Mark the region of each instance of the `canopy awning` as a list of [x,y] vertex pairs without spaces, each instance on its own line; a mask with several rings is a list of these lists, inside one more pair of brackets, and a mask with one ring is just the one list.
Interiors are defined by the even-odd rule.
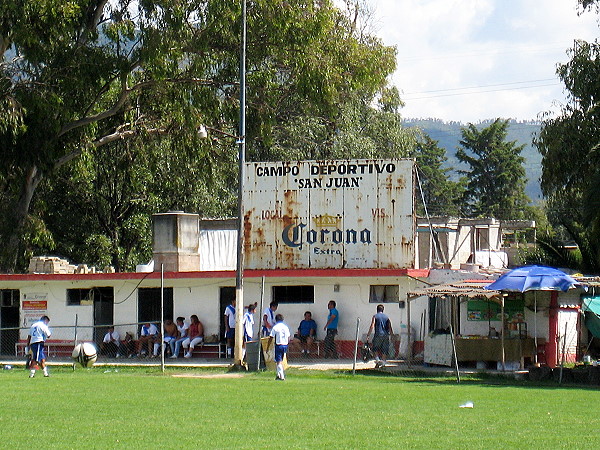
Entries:
[[432,286],[413,291],[407,292],[407,297],[409,301],[421,296],[434,297],[456,297],[477,298],[484,299],[501,303],[503,297],[501,291],[489,290],[483,288],[491,282],[484,280],[463,281],[465,280],[451,283]]
[[594,337],[600,338],[600,297],[584,297],[582,300],[582,308],[581,308],[584,313],[584,319],[586,328],[591,332]]

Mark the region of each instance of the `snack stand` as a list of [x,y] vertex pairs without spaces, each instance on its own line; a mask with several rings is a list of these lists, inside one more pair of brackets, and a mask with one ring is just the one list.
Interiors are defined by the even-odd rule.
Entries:
[[427,297],[429,302],[428,315],[428,331],[424,339],[423,361],[428,364],[452,366],[462,362],[474,362],[478,368],[483,368],[492,363],[496,363],[498,369],[506,369],[515,370],[523,367],[526,359],[534,357],[536,349],[533,338],[529,337],[525,320],[523,296],[519,294],[506,295],[498,291],[483,289],[490,283],[486,279],[475,281],[463,281],[431,287],[408,293],[408,312],[410,324],[410,303],[419,298]]

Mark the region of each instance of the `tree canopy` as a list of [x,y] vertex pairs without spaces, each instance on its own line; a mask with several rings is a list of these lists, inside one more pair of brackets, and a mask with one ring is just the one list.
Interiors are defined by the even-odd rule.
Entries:
[[599,145],[600,141],[600,119],[597,112],[600,87],[600,46],[597,42],[591,43],[577,41],[570,51],[570,61],[558,66],[558,73],[569,94],[569,99],[556,117],[549,117],[543,122],[542,129],[536,141],[537,146],[542,156],[542,189],[548,200],[548,215],[551,223],[565,230],[570,238],[577,244],[581,253],[581,265],[578,269],[596,273],[600,272],[600,172],[598,168],[600,163]]
[[470,170],[462,171],[467,177],[467,207],[470,211],[469,216],[474,217],[493,217],[499,219],[520,219],[526,217],[528,199],[525,193],[525,171],[523,167],[524,159],[520,154],[525,145],[518,146],[515,141],[506,142],[508,120],[497,119],[487,127],[480,129],[471,123],[461,129],[462,137],[456,155],[459,161],[469,164]]
[[[235,189],[233,142],[219,133],[202,142],[196,132],[200,124],[235,135],[239,105],[238,78],[241,2],[226,0],[43,0],[8,0],[0,4],[0,141],[2,164],[0,168],[0,238],[4,244],[0,257],[0,270],[12,271],[24,266],[29,252],[55,248],[69,256],[89,257],[95,250],[108,249],[95,259],[129,269],[148,250],[147,221],[151,213],[167,209],[188,209],[208,216],[229,215]],[[247,152],[249,160],[272,160],[313,154],[317,157],[339,154],[344,141],[356,154],[365,142],[351,138],[350,131],[356,123],[369,127],[370,142],[387,143],[387,155],[404,156],[412,142],[397,123],[392,134],[385,130],[398,117],[388,106],[387,76],[395,70],[395,52],[367,30],[362,2],[346,2],[346,10],[337,9],[330,0],[258,0],[248,3],[247,84]],[[304,145],[288,146],[289,142],[304,135]],[[380,99],[380,107],[372,107],[374,99]],[[356,114],[351,125],[348,112]]]
[[447,160],[445,149],[439,147],[438,143],[425,133],[419,139],[413,152],[419,172],[420,187],[422,191],[423,202],[417,199],[419,206],[417,210],[420,215],[426,212],[430,215],[460,217],[462,213],[461,207],[465,193],[466,181],[465,176],[456,182],[449,179],[448,173],[452,168],[442,167]]

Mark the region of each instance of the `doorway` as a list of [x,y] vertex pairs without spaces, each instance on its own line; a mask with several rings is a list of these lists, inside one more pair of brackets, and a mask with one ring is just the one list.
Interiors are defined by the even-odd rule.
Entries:
[[220,287],[220,296],[219,319],[219,334],[221,342],[225,342],[225,331],[226,331],[224,315],[225,308],[230,305],[232,300],[235,299],[235,287]]
[[[138,288],[138,323],[140,324],[149,322],[160,323],[161,319],[160,315],[161,307],[161,288]],[[164,288],[164,314],[162,320],[173,319],[173,288]]]
[[20,308],[20,291],[13,289],[0,290],[0,354],[7,355],[13,355],[15,350],[15,344],[19,341]]
[[94,341],[99,349],[102,342],[103,338],[107,331],[109,326],[114,324],[114,287],[94,287],[92,290],[94,326]]

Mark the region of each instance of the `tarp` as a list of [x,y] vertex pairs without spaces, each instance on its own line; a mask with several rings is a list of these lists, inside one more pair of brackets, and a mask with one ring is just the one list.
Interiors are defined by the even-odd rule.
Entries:
[[201,230],[199,238],[200,266],[199,271],[212,271],[235,270],[237,258],[237,230]]
[[591,332],[594,337],[600,338],[600,297],[584,297],[582,300],[582,310],[584,313],[584,320],[586,328]]
[[530,265],[514,269],[504,274],[495,281],[484,288],[485,289],[503,291],[518,292],[551,290],[567,292],[570,288],[579,284],[576,280],[559,270],[551,267],[535,265]]

